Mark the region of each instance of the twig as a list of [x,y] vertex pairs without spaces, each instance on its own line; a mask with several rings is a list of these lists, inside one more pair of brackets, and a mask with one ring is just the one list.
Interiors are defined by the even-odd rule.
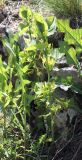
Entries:
[[[75,128],[78,121],[77,122],[77,118],[76,118],[73,131],[73,134],[71,138],[64,146],[65,147],[63,147],[57,152],[56,153],[52,160],[54,160],[54,159],[57,155],[58,154],[63,151],[64,148],[67,147],[67,146],[72,140],[74,136]],[[79,148],[78,147],[78,149],[79,149]]]
[[75,159],[82,145],[82,144],[80,144],[77,150],[72,159],[73,160]]
[[72,137],[65,145],[65,146],[60,149],[55,155],[52,159],[53,160],[54,160],[54,159],[57,155],[58,154],[61,152],[62,152],[62,151],[66,146],[67,148],[67,145],[72,141]]

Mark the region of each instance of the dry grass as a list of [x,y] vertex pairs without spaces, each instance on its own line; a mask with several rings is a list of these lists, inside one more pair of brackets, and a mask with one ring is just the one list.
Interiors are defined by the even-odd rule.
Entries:
[[0,8],[3,8],[5,4],[5,0],[0,0]]
[[55,13],[58,17],[63,17],[61,16],[65,17],[69,17],[74,15],[81,14],[82,12],[82,4],[81,0],[45,0],[50,7],[53,8],[53,9]]

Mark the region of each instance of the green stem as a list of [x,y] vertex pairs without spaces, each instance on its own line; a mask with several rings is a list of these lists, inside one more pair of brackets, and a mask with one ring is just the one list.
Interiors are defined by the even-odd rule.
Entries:
[[51,112],[51,127],[52,137],[52,141],[54,141],[54,129],[53,118],[53,114]]
[[[49,90],[49,99],[48,97],[49,104],[51,100],[50,87],[50,83],[49,85],[50,81],[50,72],[48,68],[47,70],[48,74],[48,78]],[[51,112],[51,128],[52,136],[52,140],[54,140],[54,134],[53,121],[53,116]]]
[[26,120],[26,112],[27,114],[26,109],[26,96],[24,92],[22,96],[23,96],[24,111],[24,160],[26,160],[26,143],[27,137],[26,139],[27,135],[27,129],[26,125],[27,127]]
[[47,73],[48,71],[48,84],[50,81],[50,73],[48,69]]
[[5,138],[6,133],[6,112],[4,108],[3,110],[4,117],[4,121],[3,134],[3,141],[6,137]]

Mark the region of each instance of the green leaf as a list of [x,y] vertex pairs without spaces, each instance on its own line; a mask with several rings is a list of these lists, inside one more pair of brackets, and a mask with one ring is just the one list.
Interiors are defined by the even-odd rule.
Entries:
[[23,79],[22,83],[23,83],[24,86],[31,83],[29,80]]
[[71,29],[69,25],[69,20],[65,20],[57,19],[57,23],[58,31],[65,32],[65,38],[64,38],[67,43],[68,41],[68,44],[77,44],[78,46],[78,47],[82,48],[82,29]]
[[12,82],[10,82],[8,86],[8,93],[11,93],[12,92],[12,88],[13,88]]
[[50,16],[46,18],[47,26],[48,24],[48,30],[50,28],[54,20],[54,16]]
[[56,32],[56,18],[53,18],[53,21],[51,25],[47,27],[49,28],[48,31],[48,36],[55,34],[53,33]]
[[70,47],[69,46],[67,42],[63,41],[62,41],[60,42],[59,43],[59,48],[58,49],[60,53],[62,53],[66,54]]
[[37,49],[36,46],[37,45],[29,45],[29,47],[24,50],[27,51],[35,51]]
[[9,104],[11,100],[11,99],[8,95],[6,98],[6,102],[4,106],[5,109]]
[[36,13],[34,15],[36,23],[36,25],[38,28],[40,32],[40,33],[45,34],[49,33],[48,32],[48,26],[44,19],[40,14]]
[[42,135],[39,139],[39,144],[42,144],[44,141],[45,143],[46,135],[45,133],[44,135]]
[[76,50],[74,48],[70,48],[68,51],[67,58],[68,63],[71,64],[76,64],[77,66],[78,62],[78,61],[76,57]]
[[28,65],[24,66],[22,70],[24,74],[25,73],[28,71]]
[[21,6],[20,11],[19,9],[19,14],[22,19],[29,20],[31,18],[32,14],[32,12],[30,8],[25,6]]
[[56,60],[58,60],[64,56],[66,54],[64,52],[60,52],[59,49],[53,49],[51,56],[52,57]]

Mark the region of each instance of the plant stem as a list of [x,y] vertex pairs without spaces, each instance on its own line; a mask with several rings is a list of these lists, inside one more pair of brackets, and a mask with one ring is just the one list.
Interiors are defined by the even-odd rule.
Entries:
[[26,122],[26,95],[27,94],[23,93],[23,98],[24,110],[24,160],[26,160],[26,135],[27,137],[26,130],[27,132],[26,125],[27,125]]

